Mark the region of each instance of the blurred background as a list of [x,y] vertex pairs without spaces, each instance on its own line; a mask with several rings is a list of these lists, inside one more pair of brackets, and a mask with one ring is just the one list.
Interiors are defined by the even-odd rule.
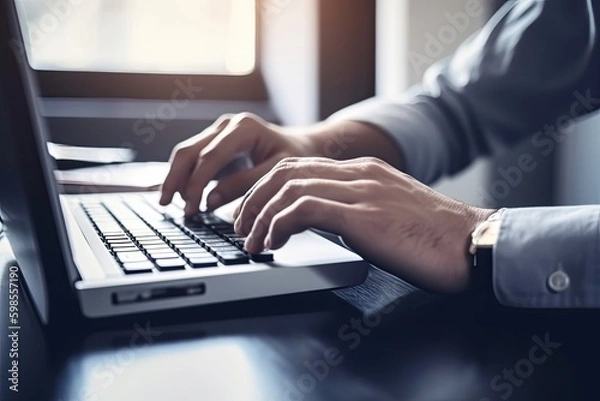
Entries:
[[[223,113],[249,111],[281,124],[302,125],[322,120],[341,108],[375,95],[395,96],[419,81],[427,66],[452,53],[464,39],[477,31],[504,2],[498,0],[173,0],[18,0],[29,62],[36,71],[41,87],[40,109],[48,121],[52,139],[59,143],[90,146],[120,146],[135,149],[139,161],[166,160],[174,144],[202,130]],[[436,188],[453,197],[484,207],[596,203],[600,201],[600,177],[593,167],[600,139],[595,133],[596,122],[592,119],[573,127],[548,156],[526,143],[498,160],[481,160],[459,176],[437,182]],[[535,158],[536,168],[529,172],[510,175],[524,152]]]

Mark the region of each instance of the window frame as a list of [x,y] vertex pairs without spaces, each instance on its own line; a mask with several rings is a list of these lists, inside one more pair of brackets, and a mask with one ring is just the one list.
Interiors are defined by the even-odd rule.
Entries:
[[247,75],[174,74],[79,71],[39,70],[34,70],[39,83],[41,97],[58,98],[125,98],[148,99],[170,99],[177,88],[177,83],[181,82],[190,86],[203,88],[197,99],[226,100],[248,100],[259,101],[268,99],[267,91],[261,71],[261,35],[262,21],[261,17],[262,3],[269,0],[256,0],[255,11],[256,20],[255,29],[255,69]]

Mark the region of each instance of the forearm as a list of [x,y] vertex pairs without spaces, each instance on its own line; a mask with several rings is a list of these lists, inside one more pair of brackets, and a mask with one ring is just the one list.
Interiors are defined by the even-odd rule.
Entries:
[[548,125],[552,129],[598,108],[600,93],[597,76],[598,58],[592,5],[584,1],[570,2],[526,1],[510,2],[478,33],[462,44],[453,56],[434,65],[427,71],[421,84],[403,95],[393,98],[374,98],[342,110],[329,119],[335,121],[358,121],[376,126],[390,138],[397,153],[402,152],[403,171],[425,183],[431,183],[443,176],[456,173],[480,156],[502,153],[534,133],[538,143],[554,140],[547,132]]

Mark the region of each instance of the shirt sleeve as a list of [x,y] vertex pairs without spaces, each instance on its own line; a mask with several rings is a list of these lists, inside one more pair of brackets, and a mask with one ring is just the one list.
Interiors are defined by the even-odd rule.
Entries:
[[500,303],[507,306],[529,308],[600,308],[600,217],[600,206],[507,209],[503,215],[498,241],[494,249],[493,276],[494,293]]
[[[367,122],[378,127],[392,138],[402,156],[405,171],[425,183],[430,183],[444,175],[454,173],[462,169],[478,156],[500,153],[529,135],[588,113],[598,108],[600,100],[597,96],[598,80],[600,76],[593,4],[586,0],[554,1],[523,0],[510,2],[493,17],[482,30],[463,43],[453,56],[434,65],[427,71],[421,84],[395,99],[373,98],[340,111],[330,118]],[[534,145],[544,146],[545,137],[534,135]]]

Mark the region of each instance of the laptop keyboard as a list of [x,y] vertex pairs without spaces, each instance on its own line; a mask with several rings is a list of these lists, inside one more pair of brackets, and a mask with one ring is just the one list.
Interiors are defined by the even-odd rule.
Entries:
[[104,201],[82,201],[81,205],[107,248],[126,274],[133,274],[172,271],[247,264],[252,262],[273,262],[273,254],[269,252],[253,255],[246,252],[244,246],[246,238],[235,233],[233,226],[210,213],[203,213],[192,219],[173,219],[161,213],[144,200],[132,197],[131,200],[112,199]]

